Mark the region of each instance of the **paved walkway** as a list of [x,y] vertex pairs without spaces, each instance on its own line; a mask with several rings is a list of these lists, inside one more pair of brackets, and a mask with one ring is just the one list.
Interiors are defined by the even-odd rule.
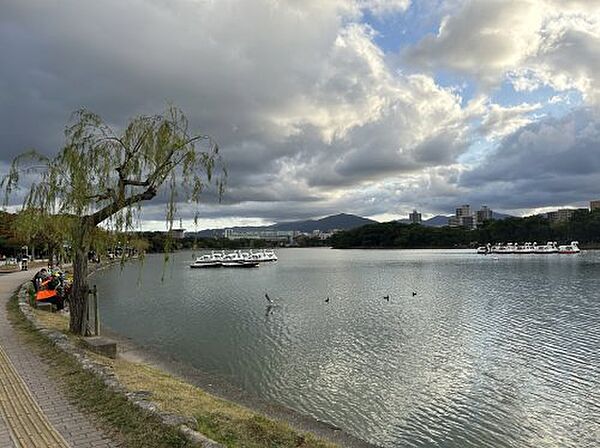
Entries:
[[119,447],[116,443],[94,423],[90,417],[82,413],[61,394],[47,374],[48,368],[44,361],[30,351],[13,329],[7,317],[6,303],[20,285],[34,275],[32,271],[7,274],[0,274],[0,448],[43,448],[47,447],[96,448]]

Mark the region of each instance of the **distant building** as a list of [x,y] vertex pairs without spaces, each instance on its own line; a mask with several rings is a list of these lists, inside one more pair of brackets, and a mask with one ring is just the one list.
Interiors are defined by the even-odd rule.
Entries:
[[263,240],[276,243],[289,245],[293,243],[293,238],[299,234],[295,231],[258,230],[248,231],[236,231],[233,229],[225,229],[224,233],[224,237],[231,240],[249,239],[252,240]]
[[409,213],[409,221],[413,224],[421,224],[422,220],[422,216],[415,208],[412,213]]
[[181,228],[175,228],[177,229],[172,229],[167,233],[174,239],[183,239],[185,235],[185,229]]
[[493,219],[493,211],[485,205],[480,208],[481,209],[476,212],[476,220],[478,225]]
[[471,215],[466,215],[459,218],[461,223],[461,227],[462,227],[466,229],[475,229],[477,226],[477,224],[475,216]]
[[593,200],[595,201],[590,201],[590,211],[600,210],[600,200]]
[[471,214],[470,205],[466,204],[464,205],[462,205],[456,209],[456,217],[461,218],[459,217],[466,216],[471,216]]
[[587,209],[581,209],[563,208],[565,209],[560,209],[546,213],[546,218],[551,222],[565,222],[571,220],[575,213],[585,210],[587,213]]
[[472,215],[470,205],[464,204],[457,208],[455,216],[450,217],[447,224],[451,227],[462,227],[468,229],[475,229],[477,225],[477,221],[476,216]]
[[557,221],[561,222],[570,220],[575,213],[577,211],[574,209],[561,209],[557,210]]

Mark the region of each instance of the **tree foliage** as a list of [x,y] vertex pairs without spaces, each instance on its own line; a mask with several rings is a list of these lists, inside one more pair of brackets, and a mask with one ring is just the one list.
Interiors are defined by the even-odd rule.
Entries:
[[331,237],[330,244],[336,248],[366,247],[377,248],[437,248],[470,247],[476,245],[500,242],[536,242],[557,241],[566,243],[575,240],[586,245],[597,246],[600,242],[600,211],[590,212],[577,212],[570,221],[554,223],[538,216],[489,221],[476,230],[445,227],[436,228],[413,224],[404,224],[393,222],[369,225],[336,234]]

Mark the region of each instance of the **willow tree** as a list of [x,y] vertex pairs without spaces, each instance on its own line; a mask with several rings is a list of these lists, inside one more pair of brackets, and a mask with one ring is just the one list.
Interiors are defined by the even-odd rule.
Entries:
[[101,223],[109,223],[108,227],[119,232],[132,230],[142,204],[155,198],[162,188],[165,195],[165,217],[168,227],[172,228],[177,202],[184,200],[198,203],[202,191],[212,183],[220,196],[223,189],[225,172],[218,151],[218,147],[209,136],[191,132],[186,116],[178,109],[172,106],[162,115],[136,117],[120,132],[115,131],[97,115],[86,110],[75,112],[65,130],[65,145],[53,159],[30,150],[14,159],[9,172],[1,182],[7,198],[22,184],[27,185],[22,209],[45,215],[67,215],[71,217],[64,231],[72,245],[73,267],[73,285],[70,300],[70,331],[84,335],[84,316],[88,291],[88,251],[94,244],[93,240]]

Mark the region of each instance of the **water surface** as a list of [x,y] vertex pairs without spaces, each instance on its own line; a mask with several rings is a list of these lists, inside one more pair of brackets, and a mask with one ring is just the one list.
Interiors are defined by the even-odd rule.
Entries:
[[[332,423],[364,439],[386,447],[594,447],[600,439],[600,252],[585,252],[577,256],[509,255],[496,259],[463,251],[384,251],[312,249],[287,249],[278,251],[280,262],[248,270],[217,269],[190,270],[191,252],[177,253],[166,266],[162,256],[148,256],[141,267],[134,264],[101,272],[93,279],[101,292],[101,311],[104,323],[140,343],[165,351],[200,369],[219,376],[249,392]],[[279,306],[268,311],[265,292],[275,299]]]

